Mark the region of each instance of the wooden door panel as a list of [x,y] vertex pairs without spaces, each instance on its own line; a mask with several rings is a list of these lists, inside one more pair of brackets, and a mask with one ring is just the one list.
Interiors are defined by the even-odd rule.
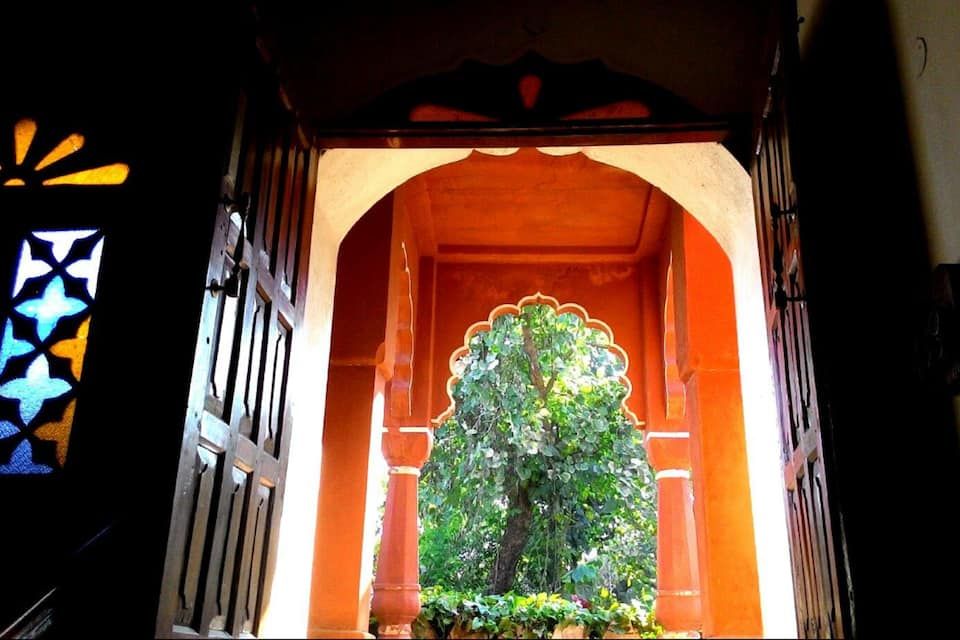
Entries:
[[282,269],[280,271],[280,284],[284,297],[292,303],[296,302],[294,296],[296,289],[299,248],[299,240],[301,236],[300,225],[302,217],[302,205],[308,195],[306,191],[310,181],[305,179],[305,174],[309,169],[309,154],[304,150],[299,150],[296,154],[292,189],[292,200],[285,226]]
[[288,239],[287,235],[291,213],[292,199],[296,174],[297,149],[288,143],[282,170],[281,192],[278,196],[280,203],[275,220],[268,236],[269,242],[267,246],[271,255],[270,268],[270,273],[279,279],[282,279],[282,271],[277,268],[285,263],[285,252]]
[[196,631],[199,626],[199,614],[202,603],[202,577],[205,567],[204,559],[207,553],[212,531],[211,523],[212,517],[216,510],[216,478],[220,463],[220,455],[205,446],[199,446],[196,450],[196,459],[193,467],[194,475],[192,479],[192,501],[189,507],[191,518],[185,547],[186,551],[178,583],[178,606],[175,623]]
[[282,199],[282,185],[287,158],[284,136],[282,132],[278,132],[270,150],[270,172],[268,176],[267,188],[261,198],[260,221],[258,228],[260,241],[258,243],[258,258],[259,266],[263,268],[262,274],[273,273],[273,262],[276,251],[277,227]]
[[259,612],[259,598],[261,586],[261,579],[267,545],[268,530],[273,502],[273,487],[261,481],[257,488],[253,513],[255,525],[252,529],[253,537],[249,567],[249,576],[246,582],[246,596],[244,600],[242,627],[242,633],[251,633],[255,626]]
[[841,613],[838,566],[822,440],[819,390],[817,386],[801,242],[800,226],[803,214],[791,163],[789,102],[790,74],[797,57],[795,9],[790,1],[777,2],[776,36],[766,101],[757,130],[757,142],[751,170],[753,179],[771,359],[776,385],[792,560],[798,630],[801,637],[842,637],[845,631]]
[[271,305],[263,292],[257,286],[250,322],[251,327],[244,351],[247,355],[246,371],[243,398],[243,411],[240,424],[240,433],[251,439],[257,439],[256,418],[259,412],[259,403],[262,396],[261,391],[265,369],[265,359],[268,335],[267,330],[267,325],[271,312]]
[[234,589],[240,535],[245,519],[244,505],[249,501],[250,473],[247,469],[232,466],[227,501],[226,523],[219,563],[216,573],[210,577],[214,580],[212,592],[216,595],[212,602],[207,628],[212,631],[225,631]]
[[[281,512],[290,425],[287,394],[290,357],[304,316],[301,303],[308,248],[317,152],[301,145],[293,116],[282,108],[272,80],[250,90],[239,102],[233,143],[225,157],[222,199],[217,214],[188,409],[156,635],[234,636],[256,634],[262,600],[270,587],[276,530]],[[239,285],[223,289],[231,279]]]
[[287,376],[289,368],[289,350],[291,335],[291,330],[282,315],[278,315],[273,346],[271,378],[272,377],[271,391],[264,450],[274,456],[278,454],[283,422],[285,403]]
[[264,317],[263,340],[260,363],[259,378],[259,393],[256,400],[256,410],[254,414],[254,432],[251,438],[262,445],[268,435],[269,429],[274,380],[273,372],[276,353],[275,347],[276,333],[275,329],[277,310],[273,300],[274,282],[261,276],[260,281],[262,285],[271,286],[270,297],[265,297],[269,305],[269,313]]
[[[218,301],[218,315],[217,328],[212,346],[213,356],[205,406],[207,412],[228,421],[237,366],[237,343],[243,323],[243,298],[221,295]],[[234,269],[235,263],[229,253],[225,252],[220,282],[226,282]],[[240,291],[245,290],[246,271],[238,274],[241,280]],[[236,226],[229,224],[231,230]]]

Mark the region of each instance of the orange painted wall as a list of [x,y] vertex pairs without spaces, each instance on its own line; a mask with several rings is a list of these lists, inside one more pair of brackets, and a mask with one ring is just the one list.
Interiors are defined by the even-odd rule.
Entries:
[[377,351],[384,339],[388,300],[388,280],[392,225],[392,200],[389,196],[378,202],[351,230],[340,247],[334,303],[331,352],[323,437],[323,448],[309,624],[310,637],[361,637],[367,628],[371,591],[363,573],[364,563],[368,564],[372,541],[365,539],[367,520],[371,507],[368,503],[370,455],[379,455],[383,415],[375,410],[373,397],[384,388],[384,379],[377,366]]
[[643,390],[643,354],[641,317],[640,276],[642,269],[638,264],[526,264],[439,263],[437,267],[433,373],[433,396],[431,414],[436,417],[448,406],[445,384],[450,375],[448,357],[464,341],[464,333],[471,324],[486,319],[493,308],[504,303],[515,303],[525,296],[539,291],[555,298],[561,303],[574,302],[584,307],[591,316],[608,324],[613,331],[615,342],[623,348],[631,359],[627,373],[635,391],[628,400],[628,406],[642,420],[646,412]]
[[750,637],[762,635],[762,626],[739,369],[732,273],[729,261],[715,240],[692,216],[685,212],[672,216],[668,248],[672,252],[676,295],[677,345],[680,374],[686,386],[686,419],[690,434],[690,448],[703,612],[704,635]]
[[331,344],[331,362],[342,363],[373,358],[385,335],[384,319],[387,313],[388,275],[392,227],[392,193],[377,203],[357,222],[344,239],[339,249]]

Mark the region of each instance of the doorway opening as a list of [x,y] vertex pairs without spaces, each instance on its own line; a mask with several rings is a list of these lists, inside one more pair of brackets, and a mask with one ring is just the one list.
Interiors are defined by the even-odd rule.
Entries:
[[[302,391],[294,410],[299,419],[325,414],[324,433],[297,431],[288,470],[288,501],[300,494],[306,508],[311,490],[320,492],[320,508],[286,511],[281,526],[274,597],[264,624],[269,631],[295,633],[296,620],[306,621],[310,633],[363,632],[371,599],[394,600],[386,610],[418,608],[415,500],[418,472],[431,453],[434,417],[446,407],[447,354],[451,353],[480,311],[539,289],[582,304],[610,323],[627,352],[640,354],[629,407],[643,422],[645,442],[662,498],[673,495],[669,526],[660,517],[661,537],[684,542],[660,557],[676,575],[658,585],[658,615],[675,618],[674,631],[691,631],[694,624],[706,634],[793,635],[795,628],[772,380],[766,342],[750,178],[729,152],[715,142],[636,146],[481,150],[457,149],[335,149],[321,157],[312,244],[305,353],[297,361],[314,389]],[[388,501],[377,578],[373,580],[370,556],[377,482],[368,475],[382,448],[389,467]],[[542,183],[553,201],[538,205],[508,188],[511,180],[529,178],[538,171],[556,181]],[[596,190],[604,185],[592,169],[624,184],[610,189],[643,203],[639,206],[608,205]],[[577,205],[573,189],[563,192],[559,181],[580,177],[580,212],[556,217],[556,211]],[[486,190],[488,199],[472,202],[487,212],[470,211],[470,198]],[[311,585],[313,595],[293,594],[288,585]],[[316,522],[316,536],[309,546],[303,528]],[[317,379],[326,383],[327,399],[316,393]],[[388,619],[385,634],[405,632]],[[301,559],[313,553],[312,571]]]

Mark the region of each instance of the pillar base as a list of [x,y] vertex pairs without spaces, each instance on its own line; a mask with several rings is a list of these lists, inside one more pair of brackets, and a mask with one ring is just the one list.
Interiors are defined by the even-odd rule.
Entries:
[[701,624],[701,604],[699,591],[693,590],[689,591],[660,591],[656,598],[654,607],[657,619],[661,625],[665,627],[668,633],[685,633],[685,630],[698,629]]
[[396,624],[392,625],[380,625],[378,630],[379,638],[391,638],[406,639],[413,638],[412,625],[410,624]]
[[316,629],[309,629],[307,638],[340,639],[357,639],[374,640],[375,636],[367,632],[355,630],[331,629],[325,629],[320,628]]

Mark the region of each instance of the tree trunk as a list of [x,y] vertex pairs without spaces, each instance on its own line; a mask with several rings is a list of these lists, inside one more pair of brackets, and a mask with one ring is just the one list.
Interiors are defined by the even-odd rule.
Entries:
[[[494,594],[503,594],[512,588],[516,578],[517,566],[529,539],[533,521],[533,510],[527,487],[520,486],[510,496],[508,520],[500,543],[498,556],[493,571],[490,591]],[[524,350],[531,368],[531,379],[545,407],[556,379],[556,372],[546,383],[539,365],[539,353],[530,328],[524,319],[522,327]],[[551,444],[556,444],[556,431],[550,420],[545,420],[542,425]]]
[[494,594],[502,594],[512,589],[516,576],[518,562],[529,539],[533,518],[533,510],[526,488],[520,487],[511,495],[509,516],[499,548],[499,552],[494,569],[490,592]]

